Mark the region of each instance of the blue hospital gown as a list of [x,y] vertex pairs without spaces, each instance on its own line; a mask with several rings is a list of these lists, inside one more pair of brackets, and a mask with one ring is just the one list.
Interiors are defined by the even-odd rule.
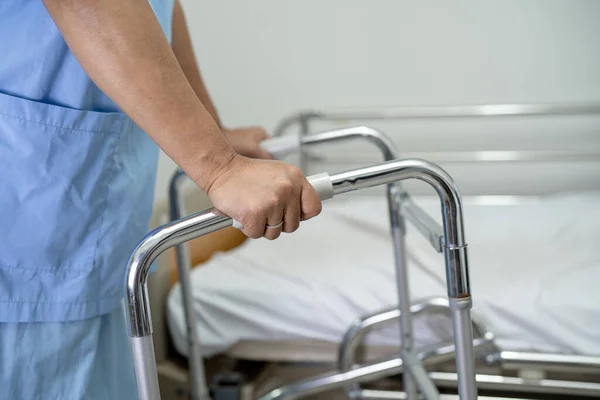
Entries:
[[[137,399],[137,392],[122,307],[124,271],[129,254],[147,231],[152,207],[158,152],[158,148],[90,79],[74,57],[40,0],[0,0],[0,400],[6,400],[120,400]],[[166,37],[170,41],[173,0],[149,0]]]

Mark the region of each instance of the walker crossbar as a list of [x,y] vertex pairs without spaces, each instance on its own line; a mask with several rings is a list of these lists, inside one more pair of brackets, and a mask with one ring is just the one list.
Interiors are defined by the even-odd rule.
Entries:
[[[365,140],[375,145],[381,152],[384,160],[388,161],[400,158],[397,150],[392,140],[378,130],[365,126],[352,127],[316,133],[305,136],[275,137],[264,142],[263,147],[278,159],[288,154],[299,152],[301,155],[303,149],[312,147],[316,145],[360,139]],[[442,253],[443,233],[441,225],[415,204],[408,193],[401,189],[400,183],[394,183],[397,189],[395,202],[400,201],[400,209],[401,215],[408,219],[423,236],[427,238],[436,251]]]
[[[259,400],[289,400],[302,398],[311,395],[342,387],[352,383],[370,382],[393,375],[401,374],[407,370],[402,357],[391,357],[380,361],[367,364],[351,370],[338,372],[327,373],[275,389],[260,397]],[[437,348],[433,351],[420,352],[415,357],[425,366],[435,365],[455,359],[456,354],[454,345],[445,345]],[[473,349],[478,352],[485,349],[491,345],[491,340],[482,338],[473,340]],[[406,393],[402,391],[403,398],[408,399]],[[359,397],[347,397],[351,399]],[[358,390],[355,394],[363,391]]]
[[[600,374],[600,357],[572,354],[538,353],[518,351],[501,351],[495,343],[493,335],[473,312],[472,320],[476,347],[480,347],[482,351],[478,353],[478,358],[490,367],[497,367],[507,371],[536,371],[543,374],[526,380],[519,378],[481,374],[476,375],[478,387],[487,389],[524,392],[541,394],[542,393],[600,397],[600,383],[549,379],[543,378],[546,371],[573,375],[587,374],[596,375]],[[355,321],[347,331],[340,345],[338,355],[338,368],[341,373],[362,368],[356,361],[356,351],[366,335],[374,330],[398,323],[400,316],[400,311],[394,307],[361,318]],[[354,385],[346,385],[346,394],[348,398],[366,400],[393,399],[408,399],[407,393],[403,392],[385,390],[366,390]],[[445,298],[430,298],[411,305],[410,310],[413,315],[424,313],[436,313],[449,314],[449,301]],[[456,387],[455,375],[442,375],[432,373],[428,376],[438,385],[449,387]],[[446,345],[429,348],[431,353],[447,353]],[[478,339],[487,340],[488,346],[477,346]],[[429,356],[426,365],[435,368],[436,363],[432,363]],[[448,361],[436,359],[440,362]]]
[[[338,352],[338,367],[341,372],[347,371],[353,368],[356,362],[356,352],[358,348],[363,342],[366,335],[376,329],[398,323],[401,316],[401,311],[396,308],[391,308],[386,310],[357,319],[346,332],[340,344]],[[449,316],[450,304],[447,298],[434,297],[412,304],[410,308],[411,315],[416,316],[425,313],[435,313]],[[487,330],[481,322],[473,314],[472,318],[474,338],[484,338],[493,343],[494,335]]]
[[[395,249],[395,259],[399,308],[405,315],[400,324],[400,335],[404,351],[410,354],[413,350],[413,332],[409,309],[410,300],[408,282],[407,259],[404,242],[405,233],[403,216],[407,217],[430,242],[437,252],[441,252],[443,248],[443,238],[442,227],[432,218],[412,202],[408,193],[403,190],[399,182],[394,182],[387,185],[387,195],[393,244]],[[379,131],[365,126],[357,126],[318,133],[300,137],[280,137],[264,141],[261,146],[276,158],[281,158],[288,154],[299,152],[300,148],[354,140],[365,140],[373,144],[380,150],[385,161],[390,161],[398,158],[398,153],[392,141]],[[177,261],[182,294],[187,336],[191,400],[209,400],[208,393],[196,328],[195,316],[193,312],[190,279],[191,262],[187,243],[176,246]],[[169,196],[170,200],[171,221],[175,221],[185,216],[183,197],[180,189],[186,175],[182,170],[178,170],[171,180]],[[405,386],[412,387],[411,374],[407,373],[403,375]],[[407,390],[410,400],[417,399],[416,388]]]
[[[458,189],[448,174],[438,166],[423,160],[408,159],[390,161],[385,163],[332,175],[330,178],[332,194],[337,195],[374,186],[388,184],[406,179],[419,179],[432,185],[440,197],[444,232],[444,247],[448,295],[452,312],[459,393],[462,399],[476,399],[476,391],[472,328],[470,314],[472,303],[468,272],[467,247],[464,236],[462,201]],[[160,399],[152,339],[152,328],[147,286],[147,279],[151,264],[159,254],[169,248],[228,226],[232,226],[233,222],[231,218],[215,214],[215,210],[208,210],[165,225],[153,231],[144,238],[133,252],[127,265],[125,284],[129,333],[132,338],[133,353],[140,398],[144,400],[155,400]]]

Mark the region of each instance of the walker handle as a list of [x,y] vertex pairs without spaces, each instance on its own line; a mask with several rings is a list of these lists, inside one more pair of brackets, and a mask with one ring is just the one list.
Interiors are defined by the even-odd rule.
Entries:
[[280,137],[270,138],[265,140],[260,143],[261,148],[265,150],[271,154],[274,158],[279,159],[289,154],[297,153],[300,149],[301,145],[300,138],[299,136],[284,136]]
[[[321,173],[307,177],[307,179],[316,191],[322,201],[332,198],[334,194],[332,182],[330,177],[328,173]],[[244,227],[242,223],[233,219],[232,221],[232,225],[234,228],[242,230]]]

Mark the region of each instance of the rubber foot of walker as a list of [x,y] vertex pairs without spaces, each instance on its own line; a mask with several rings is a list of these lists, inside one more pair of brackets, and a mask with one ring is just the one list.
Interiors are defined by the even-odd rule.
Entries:
[[211,398],[214,400],[238,400],[241,398],[242,390],[244,383],[244,379],[242,375],[238,373],[226,373],[217,375],[213,378],[211,386]]

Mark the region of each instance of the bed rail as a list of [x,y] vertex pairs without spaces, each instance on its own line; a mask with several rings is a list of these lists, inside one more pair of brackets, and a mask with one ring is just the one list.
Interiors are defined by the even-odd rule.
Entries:
[[[583,102],[578,103],[502,104],[480,104],[449,106],[416,106],[377,108],[338,109],[322,110],[306,110],[295,113],[281,120],[272,132],[274,137],[284,136],[292,127],[299,126],[298,132],[301,137],[311,133],[313,123],[318,121],[341,122],[349,123],[371,121],[436,120],[463,118],[473,119],[548,116],[579,116],[600,115],[600,102]],[[434,162],[459,161],[463,162],[474,161],[492,162],[497,161],[550,161],[573,160],[580,161],[586,160],[597,161],[600,153],[597,148],[590,151],[583,150],[575,152],[565,151],[486,151],[438,153],[444,160],[437,159],[430,154],[402,154],[408,158],[424,158]],[[322,161],[320,157],[309,152],[305,149],[301,149],[299,153],[299,167],[305,172],[310,162],[315,161]]]
[[[497,392],[508,392],[519,393],[519,399],[525,393],[535,394],[539,400],[541,394],[545,394],[557,396],[561,394],[561,398],[578,398],[583,397],[598,398],[600,391],[600,384],[592,382],[580,382],[551,379],[544,379],[534,380],[521,377],[492,375],[486,374],[477,374],[476,377],[477,386],[481,389]],[[355,393],[353,399],[368,400],[398,400],[407,398],[405,392],[382,390],[362,390]],[[455,373],[449,372],[430,372],[429,377],[434,381],[437,386],[450,389],[457,388],[457,377]],[[497,400],[506,399],[505,397],[493,397]],[[483,399],[486,397],[477,397]]]
[[[447,106],[420,106],[352,109],[304,110],[283,118],[273,131],[273,137],[283,137],[294,125],[299,127],[299,143],[303,143],[303,137],[312,133],[311,123],[318,121],[382,121],[426,119],[479,118],[499,117],[504,118],[531,116],[549,116],[600,115],[600,103],[596,102],[581,103],[495,104],[482,104]],[[597,161],[600,156],[600,149],[538,151],[477,151],[440,153],[444,161],[479,162],[520,161],[534,162],[547,161]],[[441,246],[435,241],[442,238],[438,224],[419,208],[417,208],[408,196],[404,200],[403,214],[440,252]],[[315,156],[307,152],[305,147],[299,146],[297,150],[300,158],[299,167],[306,172],[308,164]],[[403,153],[403,157],[432,159],[432,154],[407,154]]]
[[[462,202],[458,189],[450,176],[438,166],[423,160],[408,159],[390,161],[386,163],[335,174],[329,177],[333,196],[379,185],[386,185],[406,179],[417,179],[427,182],[435,189],[440,199],[443,223],[447,289],[452,316],[459,392],[461,399],[469,400],[477,398],[473,345],[473,338],[470,311],[472,306],[467,255],[467,246],[464,235]],[[169,248],[220,229],[233,225],[233,219],[216,214],[214,210],[207,210],[160,227],[148,234],[135,249],[130,258],[126,269],[125,284],[128,329],[132,344],[132,350],[140,400],[159,400],[160,396],[152,338],[151,314],[148,297],[147,280],[150,268],[156,257]],[[410,359],[417,356],[409,353]]]
[[548,103],[544,104],[483,104],[448,106],[420,106],[354,109],[333,109],[324,111],[308,110],[299,112],[283,119],[274,130],[273,136],[280,136],[292,126],[296,124],[309,123],[316,120],[337,121],[421,119],[446,118],[485,117],[535,116],[552,115],[589,115],[600,114],[600,103]]

